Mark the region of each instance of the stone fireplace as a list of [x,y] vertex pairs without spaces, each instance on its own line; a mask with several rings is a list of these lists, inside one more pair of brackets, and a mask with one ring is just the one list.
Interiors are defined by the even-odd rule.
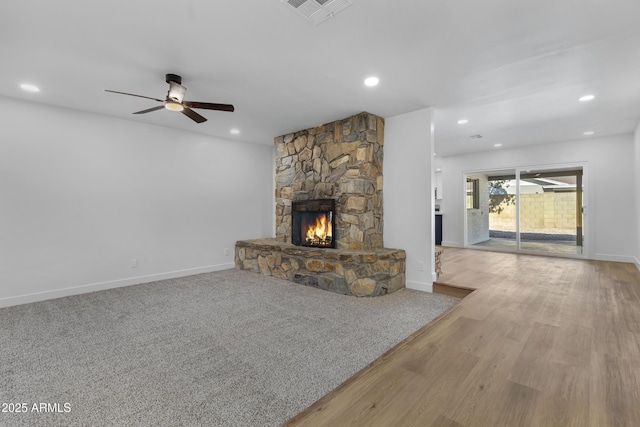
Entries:
[[236,245],[236,268],[284,278],[300,283],[342,293],[360,296],[374,296],[393,292],[405,286],[405,251],[383,248],[383,168],[384,118],[364,112],[348,118],[275,138],[276,151],[275,198],[276,238],[239,241]]

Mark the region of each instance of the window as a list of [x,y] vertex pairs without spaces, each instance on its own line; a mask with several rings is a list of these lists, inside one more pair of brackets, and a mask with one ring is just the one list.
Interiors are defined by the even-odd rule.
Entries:
[[479,179],[473,179],[467,178],[466,185],[466,205],[467,209],[479,209]]

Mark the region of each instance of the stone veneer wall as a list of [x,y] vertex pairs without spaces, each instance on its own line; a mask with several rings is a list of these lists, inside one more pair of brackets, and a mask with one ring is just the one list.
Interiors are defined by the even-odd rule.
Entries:
[[277,148],[275,197],[276,203],[276,241],[291,243],[291,201],[332,198],[336,200],[336,215],[334,227],[334,237],[337,249],[368,250],[383,248],[383,204],[382,200],[383,178],[383,152],[384,118],[364,112],[354,116],[313,128],[277,137],[274,142]]

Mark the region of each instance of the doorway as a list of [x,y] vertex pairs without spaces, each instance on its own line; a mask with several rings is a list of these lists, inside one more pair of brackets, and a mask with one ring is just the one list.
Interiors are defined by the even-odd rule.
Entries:
[[[467,184],[466,245],[470,247],[495,249],[516,252],[542,253],[572,256],[583,256],[585,243],[584,214],[584,165],[572,165],[561,167],[538,167],[500,170],[466,174],[465,179]],[[468,182],[477,182],[479,186],[478,190],[479,202],[475,205],[470,204],[470,189],[474,187]]]

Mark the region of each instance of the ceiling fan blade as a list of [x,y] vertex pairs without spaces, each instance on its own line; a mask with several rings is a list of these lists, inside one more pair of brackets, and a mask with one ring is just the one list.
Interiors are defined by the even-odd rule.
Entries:
[[194,108],[214,110],[233,112],[234,110],[234,106],[230,104],[224,104],[210,103],[202,102],[188,101],[184,101],[183,104],[190,108]]
[[182,111],[182,113],[198,123],[201,123],[207,121],[207,119],[196,112],[187,107],[185,107]]
[[160,105],[160,106],[155,107],[144,110],[138,111],[131,114],[143,114],[159,110],[165,108],[164,105]]
[[128,93],[110,90],[104,90],[107,92],[132,96],[143,98],[153,100],[160,102],[164,102],[164,100],[159,99],[145,96]]

